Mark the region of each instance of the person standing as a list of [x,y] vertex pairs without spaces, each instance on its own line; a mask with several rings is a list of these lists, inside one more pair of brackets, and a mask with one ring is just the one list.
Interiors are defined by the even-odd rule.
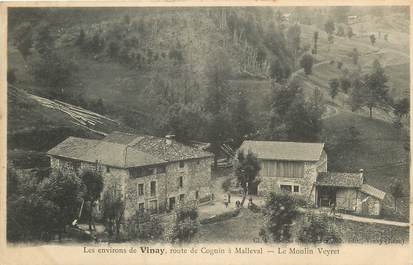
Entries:
[[224,194],[224,204],[227,209],[228,206],[228,202],[229,204],[228,199],[228,194]]
[[95,223],[95,219],[97,214],[97,205],[95,201],[94,200],[91,204],[91,206],[89,218],[89,230],[92,231],[96,231]]

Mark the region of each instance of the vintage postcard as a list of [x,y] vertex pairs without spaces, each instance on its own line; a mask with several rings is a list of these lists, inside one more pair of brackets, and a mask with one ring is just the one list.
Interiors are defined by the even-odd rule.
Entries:
[[410,167],[411,3],[407,1],[371,1],[173,2],[11,2],[1,4],[2,114],[2,176],[1,214],[3,218],[0,264],[327,264],[412,264],[410,237]]

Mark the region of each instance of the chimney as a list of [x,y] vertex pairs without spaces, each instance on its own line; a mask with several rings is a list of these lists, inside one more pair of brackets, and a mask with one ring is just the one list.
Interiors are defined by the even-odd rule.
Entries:
[[173,140],[175,139],[175,135],[170,134],[165,136],[166,140],[166,144],[168,145],[172,145]]

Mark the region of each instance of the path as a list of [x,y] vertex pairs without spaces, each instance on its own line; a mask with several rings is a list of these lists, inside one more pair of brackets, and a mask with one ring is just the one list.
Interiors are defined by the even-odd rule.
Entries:
[[[335,218],[340,219],[353,221],[357,222],[370,223],[380,224],[396,226],[403,227],[409,227],[409,223],[394,221],[389,220],[372,218],[359,216],[352,215],[348,214],[338,213],[335,216]],[[326,212],[326,210],[321,208],[314,209],[310,209],[306,208],[308,209],[301,209],[304,211],[311,211],[316,214],[325,214],[329,212],[329,208]]]

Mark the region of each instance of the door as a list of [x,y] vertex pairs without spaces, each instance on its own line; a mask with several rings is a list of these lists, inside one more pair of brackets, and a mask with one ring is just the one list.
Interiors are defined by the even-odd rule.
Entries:
[[175,197],[171,197],[170,199],[169,197],[169,210],[173,210],[175,207],[176,202],[175,201]]

